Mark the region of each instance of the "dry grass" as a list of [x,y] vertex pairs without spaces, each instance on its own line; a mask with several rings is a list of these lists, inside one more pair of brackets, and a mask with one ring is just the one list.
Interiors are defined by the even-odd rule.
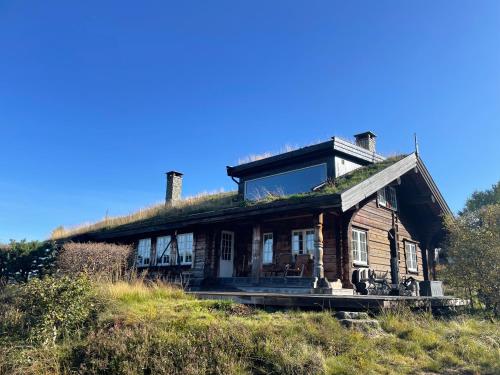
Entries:
[[128,215],[113,217],[108,217],[100,221],[93,223],[85,223],[72,228],[58,227],[52,232],[51,239],[55,240],[74,236],[90,232],[111,229],[119,226],[142,221],[156,217],[163,217],[165,218],[185,215],[197,212],[207,212],[218,209],[227,208],[238,205],[235,200],[237,196],[237,192],[218,192],[216,193],[204,193],[183,199],[173,205],[167,205],[160,203],[144,208]]
[[[377,318],[381,325],[380,329],[369,328],[362,330],[345,329],[327,310],[321,312],[287,311],[269,312],[243,306],[229,301],[199,300],[177,288],[161,283],[145,284],[137,280],[130,283],[100,283],[95,286],[105,304],[95,320],[82,331],[77,331],[52,347],[31,346],[16,337],[10,329],[0,336],[0,374],[100,373],[113,374],[282,374],[428,374],[433,373],[466,374],[497,374],[500,369],[500,334],[498,322],[472,316],[437,319],[428,314],[413,314],[406,310],[384,314]],[[16,311],[14,304],[10,311]]]

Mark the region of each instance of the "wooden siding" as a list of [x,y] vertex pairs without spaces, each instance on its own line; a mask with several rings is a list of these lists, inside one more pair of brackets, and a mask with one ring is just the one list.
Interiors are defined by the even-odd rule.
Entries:
[[[368,234],[368,266],[378,271],[388,271],[390,277],[390,256],[391,258],[389,232],[392,228],[392,211],[383,207],[378,207],[375,195],[359,208],[354,214],[350,224],[350,229],[357,228],[367,230]],[[399,237],[399,272],[400,276],[412,276],[420,280],[423,280],[422,252],[415,231],[415,224],[411,224],[411,218],[406,215],[400,215],[398,227]],[[417,255],[418,273],[409,273],[407,270],[405,248],[405,241],[417,242]],[[352,253],[352,246],[350,242],[351,234],[349,229],[349,248]],[[357,268],[351,263],[351,270]]]

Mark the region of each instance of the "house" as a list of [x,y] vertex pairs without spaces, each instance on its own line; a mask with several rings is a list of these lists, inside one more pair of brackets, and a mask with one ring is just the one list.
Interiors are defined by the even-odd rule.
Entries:
[[406,155],[386,158],[376,153],[376,136],[371,131],[355,135],[355,143],[334,137],[325,142],[239,165],[227,167],[227,174],[237,185],[237,191],[186,200],[181,199],[183,175],[176,171],[167,172],[166,205],[154,209],[150,214],[127,223],[103,224],[72,234],[71,239],[79,241],[103,241],[134,244],[137,249],[136,267],[164,275],[180,272],[189,276],[191,287],[217,288],[222,286],[253,285],[264,283],[268,286],[298,283],[316,293],[329,293],[342,289],[351,291],[362,276],[368,277],[367,269],[386,275],[390,285],[395,286],[410,278],[420,281],[432,279],[432,255],[443,239],[442,216],[452,213],[417,152]]

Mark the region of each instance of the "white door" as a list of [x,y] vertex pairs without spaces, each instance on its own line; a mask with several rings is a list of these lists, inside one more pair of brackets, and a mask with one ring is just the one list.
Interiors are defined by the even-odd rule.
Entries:
[[234,259],[234,232],[226,231],[222,231],[221,236],[220,256],[219,269],[219,277],[233,277]]

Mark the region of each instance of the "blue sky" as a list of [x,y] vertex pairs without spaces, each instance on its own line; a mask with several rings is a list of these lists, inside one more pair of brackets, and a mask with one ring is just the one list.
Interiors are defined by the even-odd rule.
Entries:
[[459,210],[472,190],[488,188],[500,178],[500,1],[187,1],[84,1],[0,1],[0,243],[12,238],[44,239],[57,225],[70,225],[125,213],[164,199],[164,172],[173,168],[185,173],[184,195],[222,188],[232,191],[234,184],[225,174],[225,168],[248,154],[279,150],[284,145],[303,145],[336,135],[346,137],[370,129],[378,135],[378,150],[385,154],[413,151],[413,132],[419,135],[421,155],[453,210]]

